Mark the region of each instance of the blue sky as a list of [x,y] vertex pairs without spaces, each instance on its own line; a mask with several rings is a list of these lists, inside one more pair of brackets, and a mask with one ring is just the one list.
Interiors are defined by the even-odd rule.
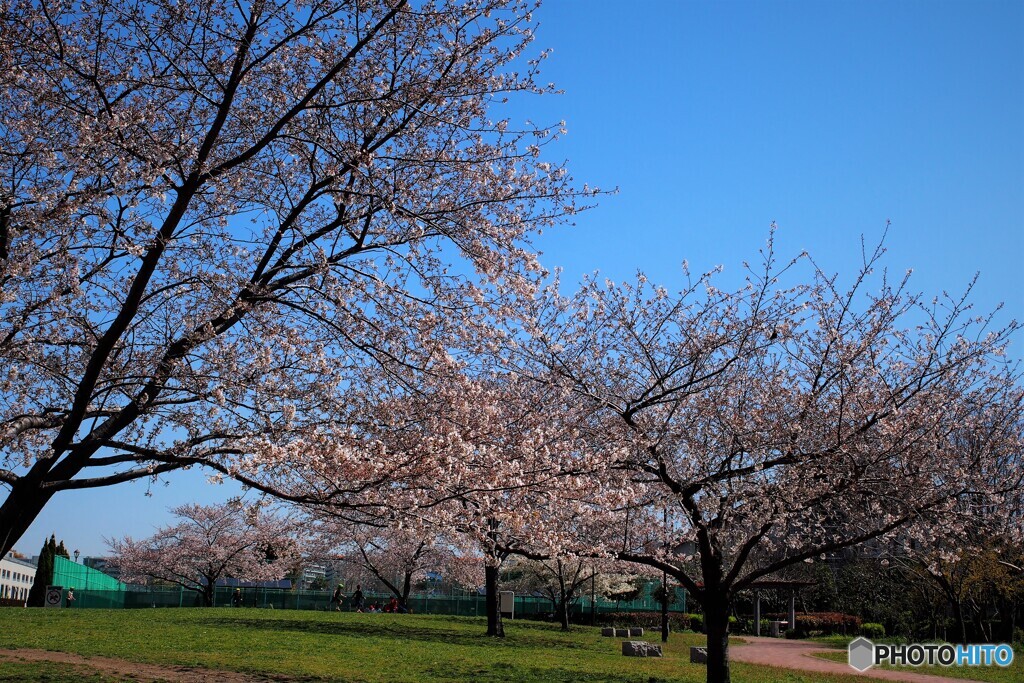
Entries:
[[[1024,2],[906,2],[638,2],[550,0],[540,11],[536,48],[553,48],[541,77],[566,90],[564,95],[535,99],[508,114],[551,124],[565,118],[570,133],[546,153],[555,160],[566,159],[578,181],[620,190],[577,218],[575,228],[550,231],[536,241],[546,266],[563,266],[566,284],[596,269],[615,279],[630,278],[639,268],[670,289],[685,258],[696,272],[722,263],[725,282],[736,275],[743,259],[755,259],[773,221],[778,222],[777,249],[785,257],[808,249],[825,268],[848,274],[858,265],[861,234],[875,242],[891,220],[886,265],[898,273],[913,267],[915,288],[927,293],[958,292],[980,271],[972,298],[983,311],[1005,302],[1001,320],[1024,319],[1024,298],[1017,273],[1024,263]],[[104,554],[103,537],[148,535],[173,504],[222,501],[237,489],[205,486],[202,474],[192,472],[171,476],[169,486],[138,484],[58,495],[16,547],[33,555],[51,531],[87,555]],[[1022,357],[1020,338],[1012,355]]]

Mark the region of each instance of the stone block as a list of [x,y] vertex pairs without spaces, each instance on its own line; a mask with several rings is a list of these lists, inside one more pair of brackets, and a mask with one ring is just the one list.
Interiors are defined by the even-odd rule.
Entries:
[[708,660],[707,649],[703,647],[691,646],[690,649],[690,659],[691,663],[706,664]]
[[661,646],[641,641],[623,641],[622,646],[622,653],[625,656],[640,657],[662,657],[662,651]]
[[615,633],[615,629],[610,627],[606,627],[601,629],[601,635],[604,637],[614,637]]
[[615,637],[624,638],[629,637],[628,629],[621,629],[615,628]]
[[644,629],[641,627],[630,627],[628,630],[628,637],[642,637],[644,634]]

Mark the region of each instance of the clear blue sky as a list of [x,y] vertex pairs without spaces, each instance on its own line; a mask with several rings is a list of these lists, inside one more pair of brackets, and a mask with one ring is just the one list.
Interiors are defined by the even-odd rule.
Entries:
[[[929,293],[960,291],[977,271],[981,275],[973,297],[983,311],[1005,302],[1004,320],[1024,320],[1024,299],[1017,272],[1024,267],[1024,2],[942,2],[640,2],[551,0],[540,10],[537,49],[554,48],[542,75],[565,90],[565,95],[531,100],[527,115],[544,124],[566,119],[570,133],[547,154],[568,160],[578,181],[620,190],[578,218],[576,228],[551,231],[537,241],[547,266],[564,266],[567,284],[598,268],[614,279],[628,278],[640,268],[670,288],[684,258],[695,271],[723,263],[728,279],[742,260],[755,258],[773,220],[780,226],[776,244],[784,256],[807,249],[827,268],[849,273],[858,264],[860,235],[876,240],[891,219],[887,265],[898,272],[914,267],[916,288]],[[104,553],[103,536],[146,535],[167,519],[166,507],[183,502],[223,500],[237,489],[205,486],[199,473],[184,473],[145,496],[146,484],[58,495],[17,547],[33,555],[51,531],[87,555]],[[1012,355],[1024,358],[1022,338]]]

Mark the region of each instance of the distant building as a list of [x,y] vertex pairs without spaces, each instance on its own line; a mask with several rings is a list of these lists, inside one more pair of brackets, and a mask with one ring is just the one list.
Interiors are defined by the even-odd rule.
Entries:
[[308,590],[317,587],[322,590],[327,586],[327,580],[328,566],[324,563],[309,561],[309,563],[302,567],[297,582],[300,589]]
[[86,557],[82,559],[82,564],[117,579],[120,579],[120,568],[116,563],[115,558],[99,557]]
[[36,565],[29,561],[15,557],[12,551],[0,560],[0,599],[11,600],[23,602],[27,599],[30,589],[34,581],[36,572]]

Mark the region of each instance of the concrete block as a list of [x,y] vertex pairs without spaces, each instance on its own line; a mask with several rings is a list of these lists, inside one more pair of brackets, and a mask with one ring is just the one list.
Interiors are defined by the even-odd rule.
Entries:
[[662,651],[661,646],[641,641],[623,641],[622,646],[622,653],[625,656],[640,657],[662,657]]

